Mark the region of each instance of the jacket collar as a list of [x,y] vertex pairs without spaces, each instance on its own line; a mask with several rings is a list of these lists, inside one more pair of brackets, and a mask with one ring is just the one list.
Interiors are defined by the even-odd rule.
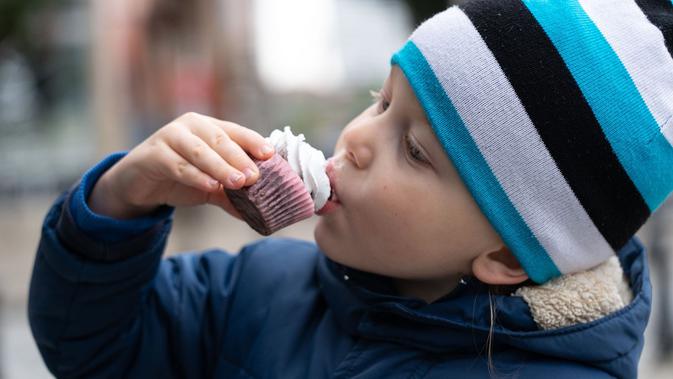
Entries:
[[[493,350],[514,348],[576,361],[598,364],[620,358],[636,348],[642,348],[643,333],[649,316],[651,292],[643,245],[634,237],[618,253],[621,264],[630,282],[634,297],[631,303],[619,311],[591,322],[550,330],[542,330],[537,326],[525,301],[519,296],[489,295],[487,286],[472,278],[435,303],[428,304],[421,300],[397,296],[389,278],[352,269],[334,262],[322,255],[317,266],[324,295],[340,326],[351,335],[371,339],[389,341],[434,353],[467,352],[479,353],[484,351],[491,328],[491,304],[495,305],[497,314],[493,330]],[[602,348],[595,348],[598,343]]]

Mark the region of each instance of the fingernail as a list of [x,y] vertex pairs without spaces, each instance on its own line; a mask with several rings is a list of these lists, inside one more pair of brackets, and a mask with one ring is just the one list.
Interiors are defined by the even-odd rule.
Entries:
[[275,150],[274,149],[271,145],[267,144],[264,144],[261,149],[261,153],[262,155],[266,155],[271,153]]
[[208,182],[208,185],[213,188],[218,188],[219,186],[219,181],[218,181],[214,179],[210,179]]
[[237,172],[230,175],[229,180],[232,185],[236,185],[237,183],[243,176],[241,173]]
[[255,172],[250,168],[246,168],[243,170],[244,176],[245,174],[246,179],[248,179],[254,176],[255,174]]

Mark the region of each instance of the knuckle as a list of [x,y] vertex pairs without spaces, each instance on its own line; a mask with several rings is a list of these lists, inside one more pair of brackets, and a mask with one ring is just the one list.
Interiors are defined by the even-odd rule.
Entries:
[[165,136],[174,134],[185,128],[185,125],[179,120],[174,120],[163,128],[162,127],[162,132]]
[[225,132],[221,131],[216,133],[213,138],[213,146],[219,146],[225,142],[229,141],[229,137]]
[[[159,139],[152,138],[152,139],[147,140],[145,152],[149,157],[159,157],[165,154],[165,150],[168,148],[167,144],[163,141]],[[159,158],[158,161],[162,161]]]
[[158,146],[160,142],[160,138],[157,137],[157,135],[153,135],[148,138],[145,141],[147,145],[152,147],[156,147]]
[[202,143],[196,143],[191,149],[190,153],[193,158],[197,159],[201,157],[204,154],[206,146]]
[[183,114],[178,118],[180,119],[189,120],[193,120],[198,118],[199,117],[198,113],[191,111]]
[[175,166],[174,170],[176,176],[181,178],[185,176],[189,168],[189,163],[186,161],[179,161]]

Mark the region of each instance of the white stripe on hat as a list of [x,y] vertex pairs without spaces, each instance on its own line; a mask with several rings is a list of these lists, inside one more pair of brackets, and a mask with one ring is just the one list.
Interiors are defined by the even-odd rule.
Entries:
[[467,16],[457,7],[453,7],[429,20],[410,37],[423,54],[447,95],[451,100],[484,158],[510,200],[530,229],[561,272],[575,272],[598,264],[615,253],[596,227],[578,200],[546,148],[509,81],[496,60]]
[[673,115],[673,94],[669,93],[673,85],[673,60],[666,47],[662,33],[655,25],[651,24],[645,15],[635,2],[631,1],[597,0],[579,0],[580,5],[595,24],[625,67],[652,115],[669,143],[673,146],[673,133],[667,131],[662,127]]
[[673,115],[671,115],[663,125],[662,128],[662,132],[667,140],[673,144]]

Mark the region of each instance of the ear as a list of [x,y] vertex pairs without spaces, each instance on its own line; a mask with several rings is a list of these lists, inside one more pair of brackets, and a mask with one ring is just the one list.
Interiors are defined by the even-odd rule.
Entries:
[[500,250],[485,252],[476,257],[472,263],[472,271],[474,276],[484,283],[495,285],[512,285],[521,283],[529,278],[517,260],[507,247],[503,246]]

